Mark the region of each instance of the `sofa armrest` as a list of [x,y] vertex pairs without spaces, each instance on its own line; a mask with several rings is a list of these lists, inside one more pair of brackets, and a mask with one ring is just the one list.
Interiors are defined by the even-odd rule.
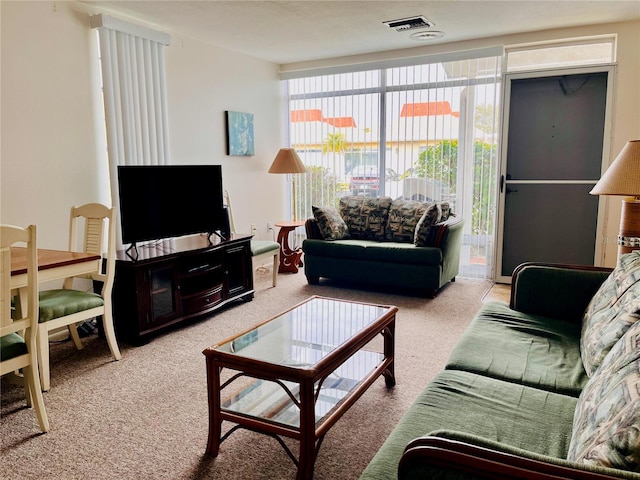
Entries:
[[449,236],[458,232],[459,231],[461,239],[462,229],[464,223],[463,218],[452,213],[447,220],[433,225],[430,233],[431,237],[429,242],[429,246],[439,248],[446,247],[449,242]]
[[510,307],[515,310],[526,313],[571,321],[580,321],[591,299],[612,270],[608,268],[589,266],[529,262],[516,267],[513,273]]
[[[539,479],[610,480],[620,478],[640,478],[638,474],[599,467],[579,466],[565,460],[547,457],[479,438],[469,435],[441,431],[431,435],[415,439],[407,446],[399,463],[398,472],[398,480],[415,480],[428,478],[483,479]],[[446,436],[435,436],[442,433]]]
[[305,221],[305,226],[306,238],[311,239],[317,239],[322,240],[324,239],[322,235],[318,226],[317,221],[313,216]]

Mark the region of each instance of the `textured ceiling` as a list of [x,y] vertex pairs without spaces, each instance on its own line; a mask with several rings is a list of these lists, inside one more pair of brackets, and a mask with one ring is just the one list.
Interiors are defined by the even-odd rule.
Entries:
[[133,21],[143,21],[165,31],[195,38],[214,45],[279,64],[283,64],[422,46],[427,43],[410,39],[410,34],[425,29],[397,32],[384,25],[384,21],[422,15],[435,24],[430,30],[444,31],[445,37],[435,40],[429,40],[428,44],[443,43],[556,28],[622,21],[640,18],[640,0],[589,0],[583,1],[565,0],[439,1],[337,1],[315,0],[279,1],[249,1],[245,0],[225,1],[193,1],[185,0],[163,1],[87,1],[83,3],[98,6]]

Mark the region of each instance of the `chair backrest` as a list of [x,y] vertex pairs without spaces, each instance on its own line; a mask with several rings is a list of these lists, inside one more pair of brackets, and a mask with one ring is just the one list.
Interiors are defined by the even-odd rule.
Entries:
[[229,221],[230,233],[234,234],[236,233],[235,228],[234,220],[231,207],[229,192],[226,189],[224,192],[224,203],[226,204]]
[[[9,225],[0,225],[0,337],[28,329],[34,341],[37,333],[38,315],[38,282],[36,236],[36,225],[31,225],[25,228]],[[26,246],[27,287],[20,293],[27,296],[27,310],[21,312],[21,318],[13,318],[19,309],[12,311],[11,272],[11,245]]]
[[[115,209],[98,203],[90,203],[80,206],[71,207],[70,223],[69,244],[69,250],[96,254],[105,255],[106,267],[105,274],[101,269],[90,277],[103,282],[103,292],[111,291],[114,276],[115,260],[116,234]],[[80,219],[84,219],[83,248],[78,248],[78,226]],[[104,244],[105,236],[106,227],[106,249]]]

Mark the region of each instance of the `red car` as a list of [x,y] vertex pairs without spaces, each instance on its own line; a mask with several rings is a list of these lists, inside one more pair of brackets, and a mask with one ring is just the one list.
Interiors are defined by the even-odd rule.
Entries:
[[350,184],[349,188],[352,195],[360,195],[370,197],[378,197],[380,192],[379,182],[378,167],[370,165],[359,165],[352,170],[350,174]]

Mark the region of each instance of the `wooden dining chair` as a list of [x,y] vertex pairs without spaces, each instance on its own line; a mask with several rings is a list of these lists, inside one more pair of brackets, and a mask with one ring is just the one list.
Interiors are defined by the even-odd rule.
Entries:
[[[112,314],[112,302],[111,298],[115,269],[115,209],[98,203],[92,203],[72,207],[70,217],[69,250],[104,255],[104,242],[105,222],[107,226],[106,258],[104,262],[96,262],[96,271],[87,276],[80,277],[87,280],[103,282],[101,292],[95,293],[74,288],[74,283],[79,278],[72,277],[65,279],[62,289],[57,289],[41,291],[39,297],[38,357],[40,362],[40,372],[42,388],[46,392],[50,387],[49,342],[48,337],[50,331],[67,326],[76,348],[82,349],[82,343],[77,330],[77,324],[101,315],[103,330],[112,355],[115,360],[120,360],[121,354],[116,340]],[[78,249],[78,224],[84,219],[84,232],[82,249]],[[103,263],[107,265],[103,274]]]
[[[38,284],[36,234],[36,225],[31,225],[25,229],[8,225],[0,225],[0,376],[9,375],[22,370],[21,380],[24,385],[27,405],[34,407],[42,433],[49,431],[49,424],[40,384],[37,354],[38,302]],[[10,247],[15,244],[26,244],[27,272],[27,286],[21,290],[21,295],[27,296],[26,310],[12,307],[11,274],[11,252]]]

